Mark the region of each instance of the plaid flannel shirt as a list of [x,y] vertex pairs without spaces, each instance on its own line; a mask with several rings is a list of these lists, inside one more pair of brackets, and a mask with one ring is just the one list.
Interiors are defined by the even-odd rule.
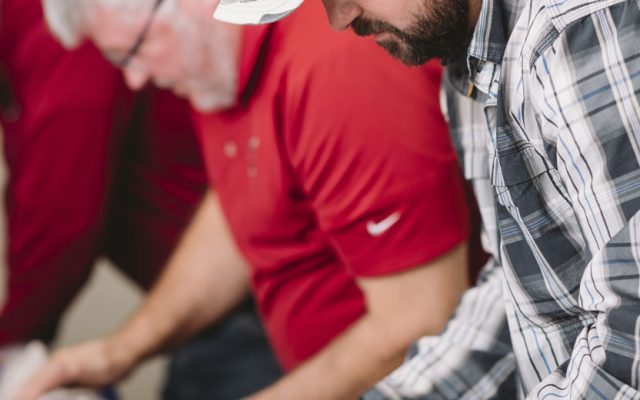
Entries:
[[[377,391],[388,398],[440,399],[469,398],[515,398],[504,391],[512,384],[505,361],[514,355],[517,367],[518,397],[537,399],[640,399],[640,208],[640,0],[486,0],[471,44],[464,74],[452,74],[445,88],[452,134],[461,151],[465,175],[472,180],[484,207],[483,218],[497,263],[486,272],[491,276],[465,295],[457,313],[441,337],[423,339],[416,353],[406,364],[378,386]],[[453,357],[440,351],[455,330],[462,336],[467,326],[471,335],[495,332],[497,339],[485,338],[483,347],[475,338],[463,337],[451,344]],[[499,339],[504,317],[508,322],[512,347],[509,352],[500,346],[506,342]],[[497,287],[500,280],[502,288],[502,307],[488,287]],[[488,310],[491,303],[493,314],[480,317],[470,309]],[[467,299],[475,293],[482,293],[474,305]],[[493,201],[482,196],[485,192],[492,192]],[[502,362],[504,373],[494,373]]]

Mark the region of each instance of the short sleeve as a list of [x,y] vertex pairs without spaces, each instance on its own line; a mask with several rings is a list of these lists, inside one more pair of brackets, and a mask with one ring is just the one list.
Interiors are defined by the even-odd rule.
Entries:
[[[286,147],[295,174],[317,216],[318,223],[352,274],[359,276],[378,276],[417,267],[438,257],[468,238],[468,216],[458,164],[439,105],[440,67],[435,61],[420,68],[408,68],[395,61],[373,43],[356,37],[338,43],[289,80],[285,107],[293,122],[284,127]],[[341,52],[357,53],[343,58]]]

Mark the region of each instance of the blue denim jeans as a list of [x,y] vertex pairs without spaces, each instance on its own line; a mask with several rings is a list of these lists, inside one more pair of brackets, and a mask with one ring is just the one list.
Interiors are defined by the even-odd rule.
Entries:
[[107,388],[103,389],[99,393],[102,400],[118,400],[118,397],[114,389],[110,387]]
[[180,348],[172,356],[163,393],[163,400],[236,400],[253,393],[271,384],[281,376],[282,372],[271,350],[260,321],[252,307],[246,307],[232,314],[223,321]]

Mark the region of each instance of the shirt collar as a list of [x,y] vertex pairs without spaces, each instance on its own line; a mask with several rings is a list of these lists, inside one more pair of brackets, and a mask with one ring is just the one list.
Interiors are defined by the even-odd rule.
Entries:
[[259,25],[255,26],[248,26],[243,29],[242,47],[240,55],[238,77],[238,104],[240,104],[249,97],[253,86],[253,81],[256,79],[259,72],[263,50],[268,39],[268,35],[272,28],[272,25]]
[[458,77],[452,78],[455,87],[464,94],[470,97],[475,97],[476,89],[491,97],[497,96],[500,74],[500,68],[510,34],[514,24],[523,6],[523,0],[483,0],[480,14],[468,49],[466,63],[466,73],[463,80]]
[[481,10],[469,48],[468,53],[468,61],[501,63],[509,36],[509,32],[507,24],[510,19],[509,10],[512,7],[507,7],[504,3],[514,3],[517,1],[501,0],[483,0]]

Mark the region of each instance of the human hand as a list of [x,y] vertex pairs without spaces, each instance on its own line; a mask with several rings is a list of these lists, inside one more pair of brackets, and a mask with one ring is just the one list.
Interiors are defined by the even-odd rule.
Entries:
[[35,373],[17,393],[12,400],[37,400],[46,393],[61,387],[73,385],[88,387],[103,387],[125,377],[135,364],[135,360],[127,353],[125,349],[118,346],[113,339],[108,338],[89,342],[55,352],[47,363]]

